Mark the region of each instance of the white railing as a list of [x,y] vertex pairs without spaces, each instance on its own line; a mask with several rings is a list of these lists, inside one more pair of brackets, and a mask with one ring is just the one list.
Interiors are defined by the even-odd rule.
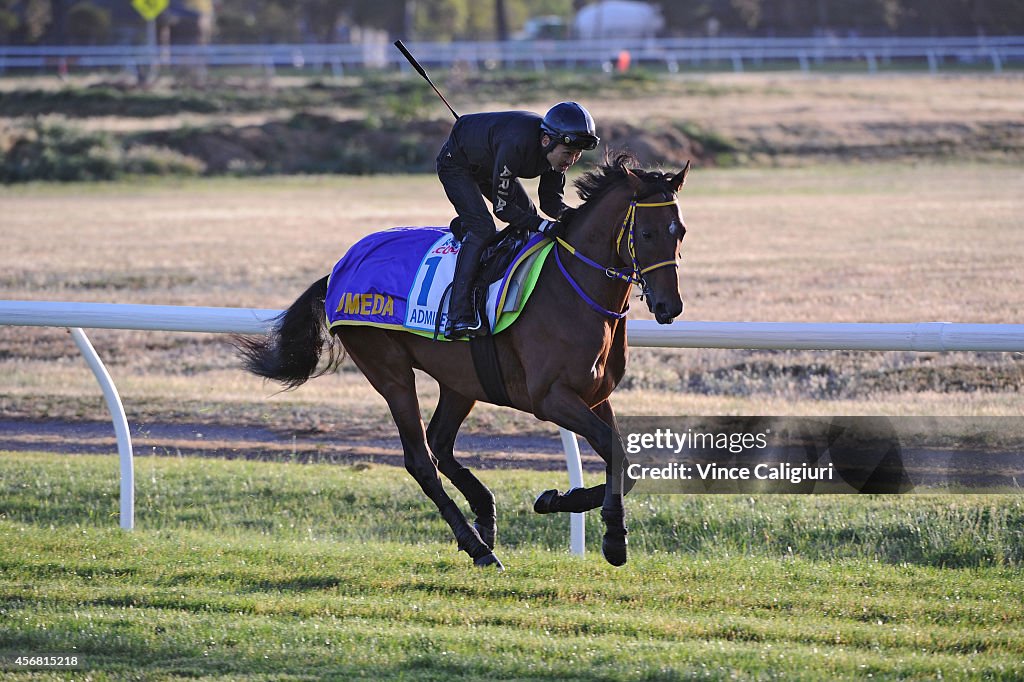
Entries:
[[[870,73],[878,70],[878,66],[903,61],[925,63],[933,74],[946,62],[990,64],[993,71],[1000,72],[1005,62],[1024,61],[1024,36],[910,37],[695,38],[570,40],[551,41],[409,42],[409,47],[424,66],[447,68],[457,63],[488,68],[497,65],[532,68],[541,72],[548,67],[602,66],[611,63],[622,50],[629,51],[633,64],[659,65],[675,73],[688,65],[699,70],[709,63],[724,62],[735,71],[744,71],[744,65],[762,68],[789,61],[804,71],[827,62],[862,61]],[[114,68],[130,70],[156,65],[172,67],[257,67],[272,73],[279,68],[319,71],[329,70],[338,77],[347,69],[409,68],[403,57],[387,43],[355,44],[302,44],[175,45],[152,47],[145,45],[89,46],[0,46],[0,74],[7,70],[70,72]]]
[[[1024,324],[961,324],[941,322],[915,323],[780,323],[758,322],[679,322],[662,326],[652,321],[628,321],[627,342],[634,347],[717,348],[884,351],[960,351],[1013,352],[1024,351]],[[33,301],[0,301],[0,325],[68,327],[100,384],[113,419],[121,467],[120,521],[122,529],[134,528],[134,465],[129,429],[123,405],[111,379],[82,328],[98,328],[154,331],[256,334],[266,332],[280,310]],[[570,487],[583,486],[580,452],[575,434],[561,429]],[[571,514],[570,549],[575,555],[584,553],[584,514]]]

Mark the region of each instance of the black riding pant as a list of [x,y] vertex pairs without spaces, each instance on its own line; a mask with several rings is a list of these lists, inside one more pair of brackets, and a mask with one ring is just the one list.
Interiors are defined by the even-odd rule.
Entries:
[[[448,158],[444,146],[437,160],[437,173],[446,194],[460,218],[465,231],[485,241],[494,235],[496,228],[494,220],[484,198],[493,203],[493,187],[490,181],[478,182],[471,171]],[[534,205],[519,180],[514,178],[510,194],[510,201],[525,211],[536,213]]]

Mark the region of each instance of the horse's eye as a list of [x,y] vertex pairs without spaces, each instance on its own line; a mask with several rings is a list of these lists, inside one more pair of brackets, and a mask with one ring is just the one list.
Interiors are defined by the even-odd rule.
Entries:
[[651,231],[649,230],[643,229],[645,230],[641,230],[641,237],[646,240],[650,240],[653,236]]

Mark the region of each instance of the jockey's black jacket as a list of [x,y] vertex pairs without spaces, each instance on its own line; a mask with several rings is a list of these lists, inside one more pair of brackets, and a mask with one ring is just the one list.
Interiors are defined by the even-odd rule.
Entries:
[[491,187],[490,195],[495,215],[515,229],[537,230],[543,220],[537,214],[526,210],[510,199],[516,179],[540,177],[538,189],[541,210],[552,218],[557,218],[565,206],[562,200],[564,195],[565,174],[551,168],[540,142],[542,117],[534,113],[523,111],[510,111],[463,115],[457,120],[440,154],[452,162],[468,170],[481,188]]

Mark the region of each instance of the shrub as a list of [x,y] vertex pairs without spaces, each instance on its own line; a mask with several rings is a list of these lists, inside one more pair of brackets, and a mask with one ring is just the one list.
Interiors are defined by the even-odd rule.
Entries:
[[31,181],[81,181],[114,180],[127,175],[197,175],[205,170],[200,161],[168,149],[141,145],[125,150],[110,134],[84,131],[62,125],[37,123],[14,141],[0,164],[0,181],[6,184]]
[[125,151],[123,159],[123,166],[126,173],[131,175],[190,176],[197,176],[203,174],[206,169],[204,164],[200,160],[165,147],[157,147],[145,145],[137,145]]

